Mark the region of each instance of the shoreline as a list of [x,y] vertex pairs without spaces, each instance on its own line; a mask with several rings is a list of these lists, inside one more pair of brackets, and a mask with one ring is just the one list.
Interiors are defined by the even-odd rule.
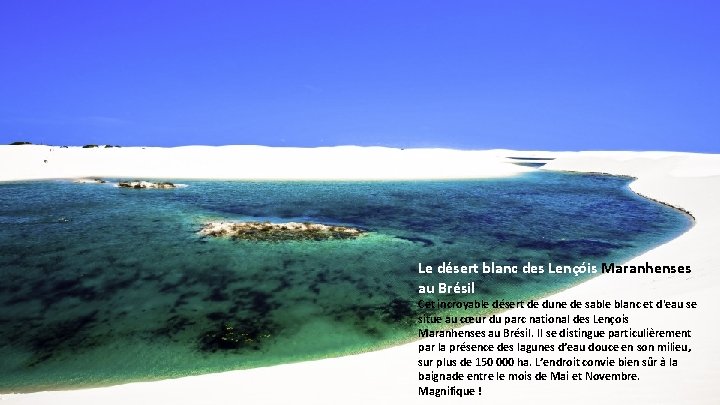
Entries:
[[[644,380],[634,384],[618,384],[609,389],[601,383],[576,387],[546,382],[526,392],[498,382],[487,395],[493,403],[516,403],[522,400],[540,403],[571,403],[582,399],[587,403],[605,403],[610,400],[639,403],[708,403],[720,395],[720,390],[715,383],[720,375],[715,363],[720,357],[714,338],[719,331],[712,320],[719,310],[711,287],[717,287],[720,278],[714,268],[719,264],[712,254],[719,240],[715,233],[720,227],[720,210],[715,202],[720,193],[720,155],[661,152],[531,152],[503,151],[479,151],[473,156],[495,157],[493,164],[483,165],[493,175],[506,174],[513,170],[501,157],[510,153],[554,157],[542,170],[574,171],[583,173],[598,172],[635,178],[628,187],[638,195],[685,212],[693,218],[693,226],[681,235],[626,262],[691,263],[694,273],[681,281],[661,275],[619,276],[601,275],[545,298],[559,300],[599,297],[674,297],[699,301],[707,317],[702,317],[696,312],[681,321],[700,333],[692,341],[697,351],[680,370],[659,372],[655,370],[643,371]],[[276,366],[106,387],[64,391],[48,391],[26,394],[1,394],[0,399],[13,403],[61,402],[86,403],[125,403],[141,399],[150,402],[171,399],[177,403],[195,403],[227,400],[237,394],[250,403],[304,401],[318,403],[336,403],[341,397],[345,403],[364,403],[381,398],[389,402],[435,403],[438,399],[417,397],[416,345],[411,343],[363,354]],[[661,322],[660,315],[641,311],[639,317],[650,325]],[[6,155],[6,147],[0,147],[0,157]],[[72,177],[113,177],[89,175]],[[453,402],[454,398],[445,398],[444,403]],[[13,169],[5,166],[0,173]],[[14,176],[22,175],[20,167]],[[557,390],[564,390],[559,399]],[[454,172],[442,171],[443,176]],[[460,403],[468,399],[456,399]]]

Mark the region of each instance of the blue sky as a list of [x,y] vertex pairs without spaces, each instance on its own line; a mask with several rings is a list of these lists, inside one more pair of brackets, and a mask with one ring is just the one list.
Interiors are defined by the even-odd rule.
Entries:
[[370,1],[23,1],[0,2],[0,144],[22,139],[38,143],[78,145],[87,143],[165,146],[189,144],[259,144],[277,146],[315,146],[349,144],[405,147],[500,148],[565,150],[598,149],[720,151],[720,3],[713,1]]

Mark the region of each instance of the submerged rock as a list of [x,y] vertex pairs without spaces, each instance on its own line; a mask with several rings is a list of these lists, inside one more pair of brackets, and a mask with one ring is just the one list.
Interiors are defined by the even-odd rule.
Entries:
[[200,350],[208,352],[214,352],[218,350],[227,350],[247,348],[258,350],[261,346],[262,342],[273,335],[276,326],[267,322],[263,322],[243,320],[236,325],[226,322],[221,325],[219,329],[206,332],[200,338]]
[[124,188],[145,189],[172,189],[178,187],[174,184],[169,182],[159,182],[137,181],[122,181],[118,183],[118,187]]
[[200,235],[218,237],[229,237],[233,239],[257,241],[315,240],[344,239],[356,238],[366,233],[366,231],[358,228],[343,226],[328,225],[313,223],[301,223],[295,222],[281,223],[259,222],[211,222],[204,225],[200,231]]

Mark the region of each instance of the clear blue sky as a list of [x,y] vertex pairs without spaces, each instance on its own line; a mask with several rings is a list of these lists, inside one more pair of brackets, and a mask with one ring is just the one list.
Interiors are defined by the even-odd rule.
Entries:
[[187,144],[259,144],[279,146],[310,146],[348,144],[409,147],[500,148],[567,150],[598,149],[720,151],[720,1],[702,1],[341,1],[56,1],[0,1],[0,144],[22,139],[38,143],[78,145],[87,143],[167,146]]

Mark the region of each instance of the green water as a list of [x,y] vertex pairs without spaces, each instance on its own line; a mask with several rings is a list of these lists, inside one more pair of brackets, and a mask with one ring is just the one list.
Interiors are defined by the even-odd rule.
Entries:
[[[214,182],[186,181],[189,187],[171,190],[132,190],[103,185],[64,182],[2,183],[0,190],[0,392],[104,385],[286,363],[372,350],[411,339],[417,335],[418,285],[449,281],[476,282],[476,294],[446,297],[451,300],[486,299],[525,299],[537,297],[582,281],[585,277],[525,275],[521,274],[456,276],[417,274],[418,261],[431,266],[448,261],[465,264],[495,261],[502,264],[552,263],[572,265],[626,259],[680,234],[691,225],[690,219],[681,213],[633,194],[627,187],[628,179],[608,176],[539,172],[507,179],[463,181],[371,182]],[[305,221],[356,226],[371,231],[367,236],[351,240],[305,241],[274,243],[201,238],[196,231],[209,220]],[[249,339],[239,348],[223,348],[207,338],[222,330],[225,324]]]

